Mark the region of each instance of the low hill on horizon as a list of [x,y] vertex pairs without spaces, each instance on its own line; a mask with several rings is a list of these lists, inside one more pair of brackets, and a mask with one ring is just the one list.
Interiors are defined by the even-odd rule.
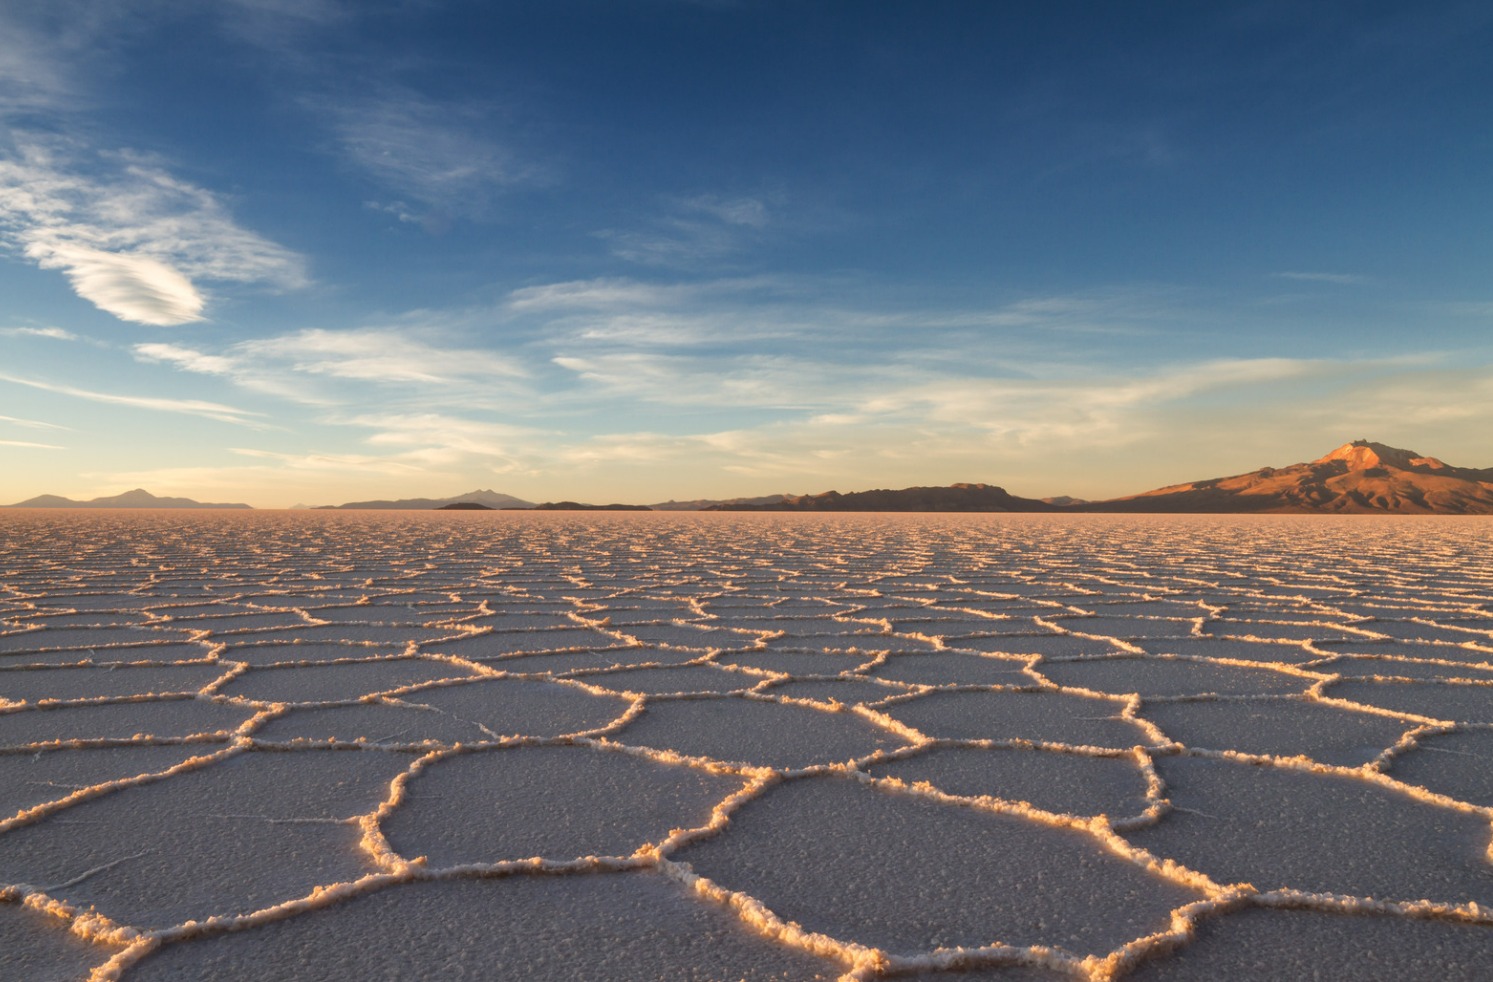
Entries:
[[759,504],[719,504],[703,509],[711,511],[846,511],[949,512],[1056,512],[1062,509],[1045,501],[1014,496],[1001,487],[979,483],[959,483],[946,487],[914,487],[897,490],[881,489],[843,494],[834,490],[812,495],[787,495],[779,501]]
[[1476,515],[1493,514],[1493,468],[1479,469],[1451,466],[1436,458],[1364,439],[1343,445],[1317,460],[1277,468],[1269,467],[1234,476],[1196,481],[1120,498],[1074,506],[1073,511],[1115,513],[1200,513],[1455,514]]
[[769,505],[778,503],[793,496],[788,494],[773,494],[764,496],[715,499],[670,500],[665,502],[655,503],[649,506],[653,511],[695,511],[710,510],[716,506],[759,505]]
[[191,509],[251,509],[250,505],[242,503],[206,503],[183,497],[159,497],[139,488],[121,494],[79,501],[56,495],[45,494],[5,507],[14,508],[127,508]]
[[534,507],[534,503],[487,488],[445,498],[418,498],[348,502],[340,505],[330,505],[316,506],[316,510],[430,510],[447,509],[450,505],[467,504],[478,504],[494,510],[507,509],[526,509]]

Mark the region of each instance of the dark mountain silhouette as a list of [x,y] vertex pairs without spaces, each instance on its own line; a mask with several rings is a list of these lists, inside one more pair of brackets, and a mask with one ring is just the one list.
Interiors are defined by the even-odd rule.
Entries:
[[249,505],[241,503],[205,503],[182,497],[158,497],[142,489],[135,489],[118,495],[97,498],[86,501],[78,501],[57,495],[45,494],[8,506],[16,508],[149,508],[172,509],[250,509]]
[[1044,501],[1013,496],[1003,488],[984,484],[959,483],[948,487],[915,487],[896,490],[876,490],[846,493],[831,491],[813,495],[785,496],[780,501],[760,504],[720,504],[704,509],[714,511],[788,511],[1005,512],[1052,512],[1062,510]]
[[1493,468],[1474,469],[1451,466],[1435,458],[1363,439],[1344,445],[1315,461],[1161,488],[1142,494],[1076,506],[1071,510],[1092,512],[1311,513],[1493,514]]
[[434,510],[469,511],[489,511],[498,510],[488,505],[469,501],[461,501],[450,504],[442,505]]
[[463,502],[480,504],[492,509],[522,509],[534,507],[532,503],[513,496],[489,490],[478,490],[468,493],[439,499],[420,498],[350,502],[339,505],[317,506],[321,510],[434,510]]
[[581,503],[571,501],[562,501],[558,502],[547,502],[532,506],[532,510],[539,511],[653,511],[651,507],[645,505],[609,504],[601,505]]
[[765,496],[716,499],[671,500],[651,505],[652,510],[663,511],[697,511],[710,509],[717,506],[754,505],[775,504],[791,496],[786,494],[774,494]]

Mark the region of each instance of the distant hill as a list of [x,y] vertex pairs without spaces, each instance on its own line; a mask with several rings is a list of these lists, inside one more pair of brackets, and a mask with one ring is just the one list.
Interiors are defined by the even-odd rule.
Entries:
[[713,511],[741,511],[934,512],[1055,512],[1061,509],[1044,501],[1010,495],[1004,488],[983,484],[960,483],[947,487],[914,487],[897,490],[876,490],[846,493],[831,491],[813,495],[785,496],[777,502],[758,504],[720,504],[703,509]]
[[698,511],[711,509],[716,506],[763,505],[776,504],[791,496],[786,494],[774,494],[765,496],[724,499],[699,499],[680,501],[672,499],[668,501],[651,505],[651,510],[662,511]]
[[420,498],[350,502],[339,505],[317,506],[321,510],[436,510],[451,505],[463,503],[479,504],[491,509],[525,509],[534,507],[533,503],[505,494],[489,490],[477,490],[468,493],[440,499]]
[[559,502],[547,502],[532,506],[532,510],[541,511],[653,511],[651,507],[644,505],[612,504],[601,505],[580,503],[572,501],[563,501]]
[[1435,458],[1361,439],[1344,445],[1317,460],[1279,468],[1265,467],[1249,473],[1166,487],[1137,495],[1076,506],[1071,510],[1130,513],[1314,513],[1493,514],[1493,469],[1456,468]]
[[22,508],[117,508],[202,509],[250,509],[249,505],[241,503],[206,503],[180,497],[158,497],[142,489],[135,489],[119,495],[97,498],[86,501],[78,501],[60,496],[48,494],[39,496],[5,507]]

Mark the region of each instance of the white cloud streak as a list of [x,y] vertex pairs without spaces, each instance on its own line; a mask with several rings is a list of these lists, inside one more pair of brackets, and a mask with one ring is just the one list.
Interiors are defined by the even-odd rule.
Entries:
[[25,337],[34,337],[65,341],[79,341],[78,335],[58,327],[33,328],[29,327],[17,327],[0,329],[0,336]]
[[508,147],[478,134],[492,128],[493,108],[472,103],[437,102],[403,88],[385,86],[371,94],[306,100],[309,110],[328,118],[342,152],[351,163],[384,188],[422,207],[416,208],[405,201],[367,202],[368,206],[394,214],[402,221],[416,221],[435,231],[459,213],[464,216],[482,215],[496,192],[544,180],[538,168],[522,161]]
[[613,254],[619,258],[642,265],[688,269],[719,261],[759,240],[771,223],[767,202],[750,197],[732,198],[714,195],[669,199],[666,213],[635,229],[604,229],[595,234],[609,243]]
[[217,195],[171,176],[160,163],[131,153],[89,154],[63,141],[22,140],[12,154],[0,158],[0,240],[44,268],[63,271],[80,297],[122,320],[156,326],[172,326],[202,320],[209,298],[195,280],[262,284],[278,290],[302,287],[308,282],[301,257],[235,224]]
[[1273,274],[1279,278],[1288,279],[1296,281],[1322,283],[1336,285],[1359,285],[1369,282],[1368,278],[1360,275],[1324,272],[1284,271]]
[[169,342],[134,344],[132,351],[138,361],[168,365],[181,371],[224,378],[243,388],[308,406],[372,405],[367,384],[414,390],[425,405],[486,401],[496,392],[518,385],[525,373],[517,361],[489,351],[438,345],[415,336],[411,331],[388,328],[365,328],[340,331],[310,329],[290,334],[240,342],[216,354]]
[[9,416],[0,415],[0,423],[6,423],[12,425],[30,428],[65,430],[70,428],[57,424]]
[[0,373],[0,381],[95,402],[147,410],[182,414],[201,417],[243,426],[261,427],[252,417],[263,415],[228,405],[209,401],[123,395],[84,389],[63,384],[47,382]]
[[60,450],[67,448],[57,445],[24,441],[20,441],[0,439],[0,446],[23,448],[46,449]]

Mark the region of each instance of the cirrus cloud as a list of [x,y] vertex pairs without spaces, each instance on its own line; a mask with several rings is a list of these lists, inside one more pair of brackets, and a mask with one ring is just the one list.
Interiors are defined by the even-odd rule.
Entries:
[[160,162],[134,153],[88,153],[67,141],[22,138],[13,152],[0,156],[0,243],[15,249],[42,268],[62,271],[80,297],[121,320],[155,326],[173,326],[203,320],[209,298],[196,280],[267,285],[274,289],[292,289],[308,283],[302,258],[296,254],[236,224],[217,195],[172,176]]

